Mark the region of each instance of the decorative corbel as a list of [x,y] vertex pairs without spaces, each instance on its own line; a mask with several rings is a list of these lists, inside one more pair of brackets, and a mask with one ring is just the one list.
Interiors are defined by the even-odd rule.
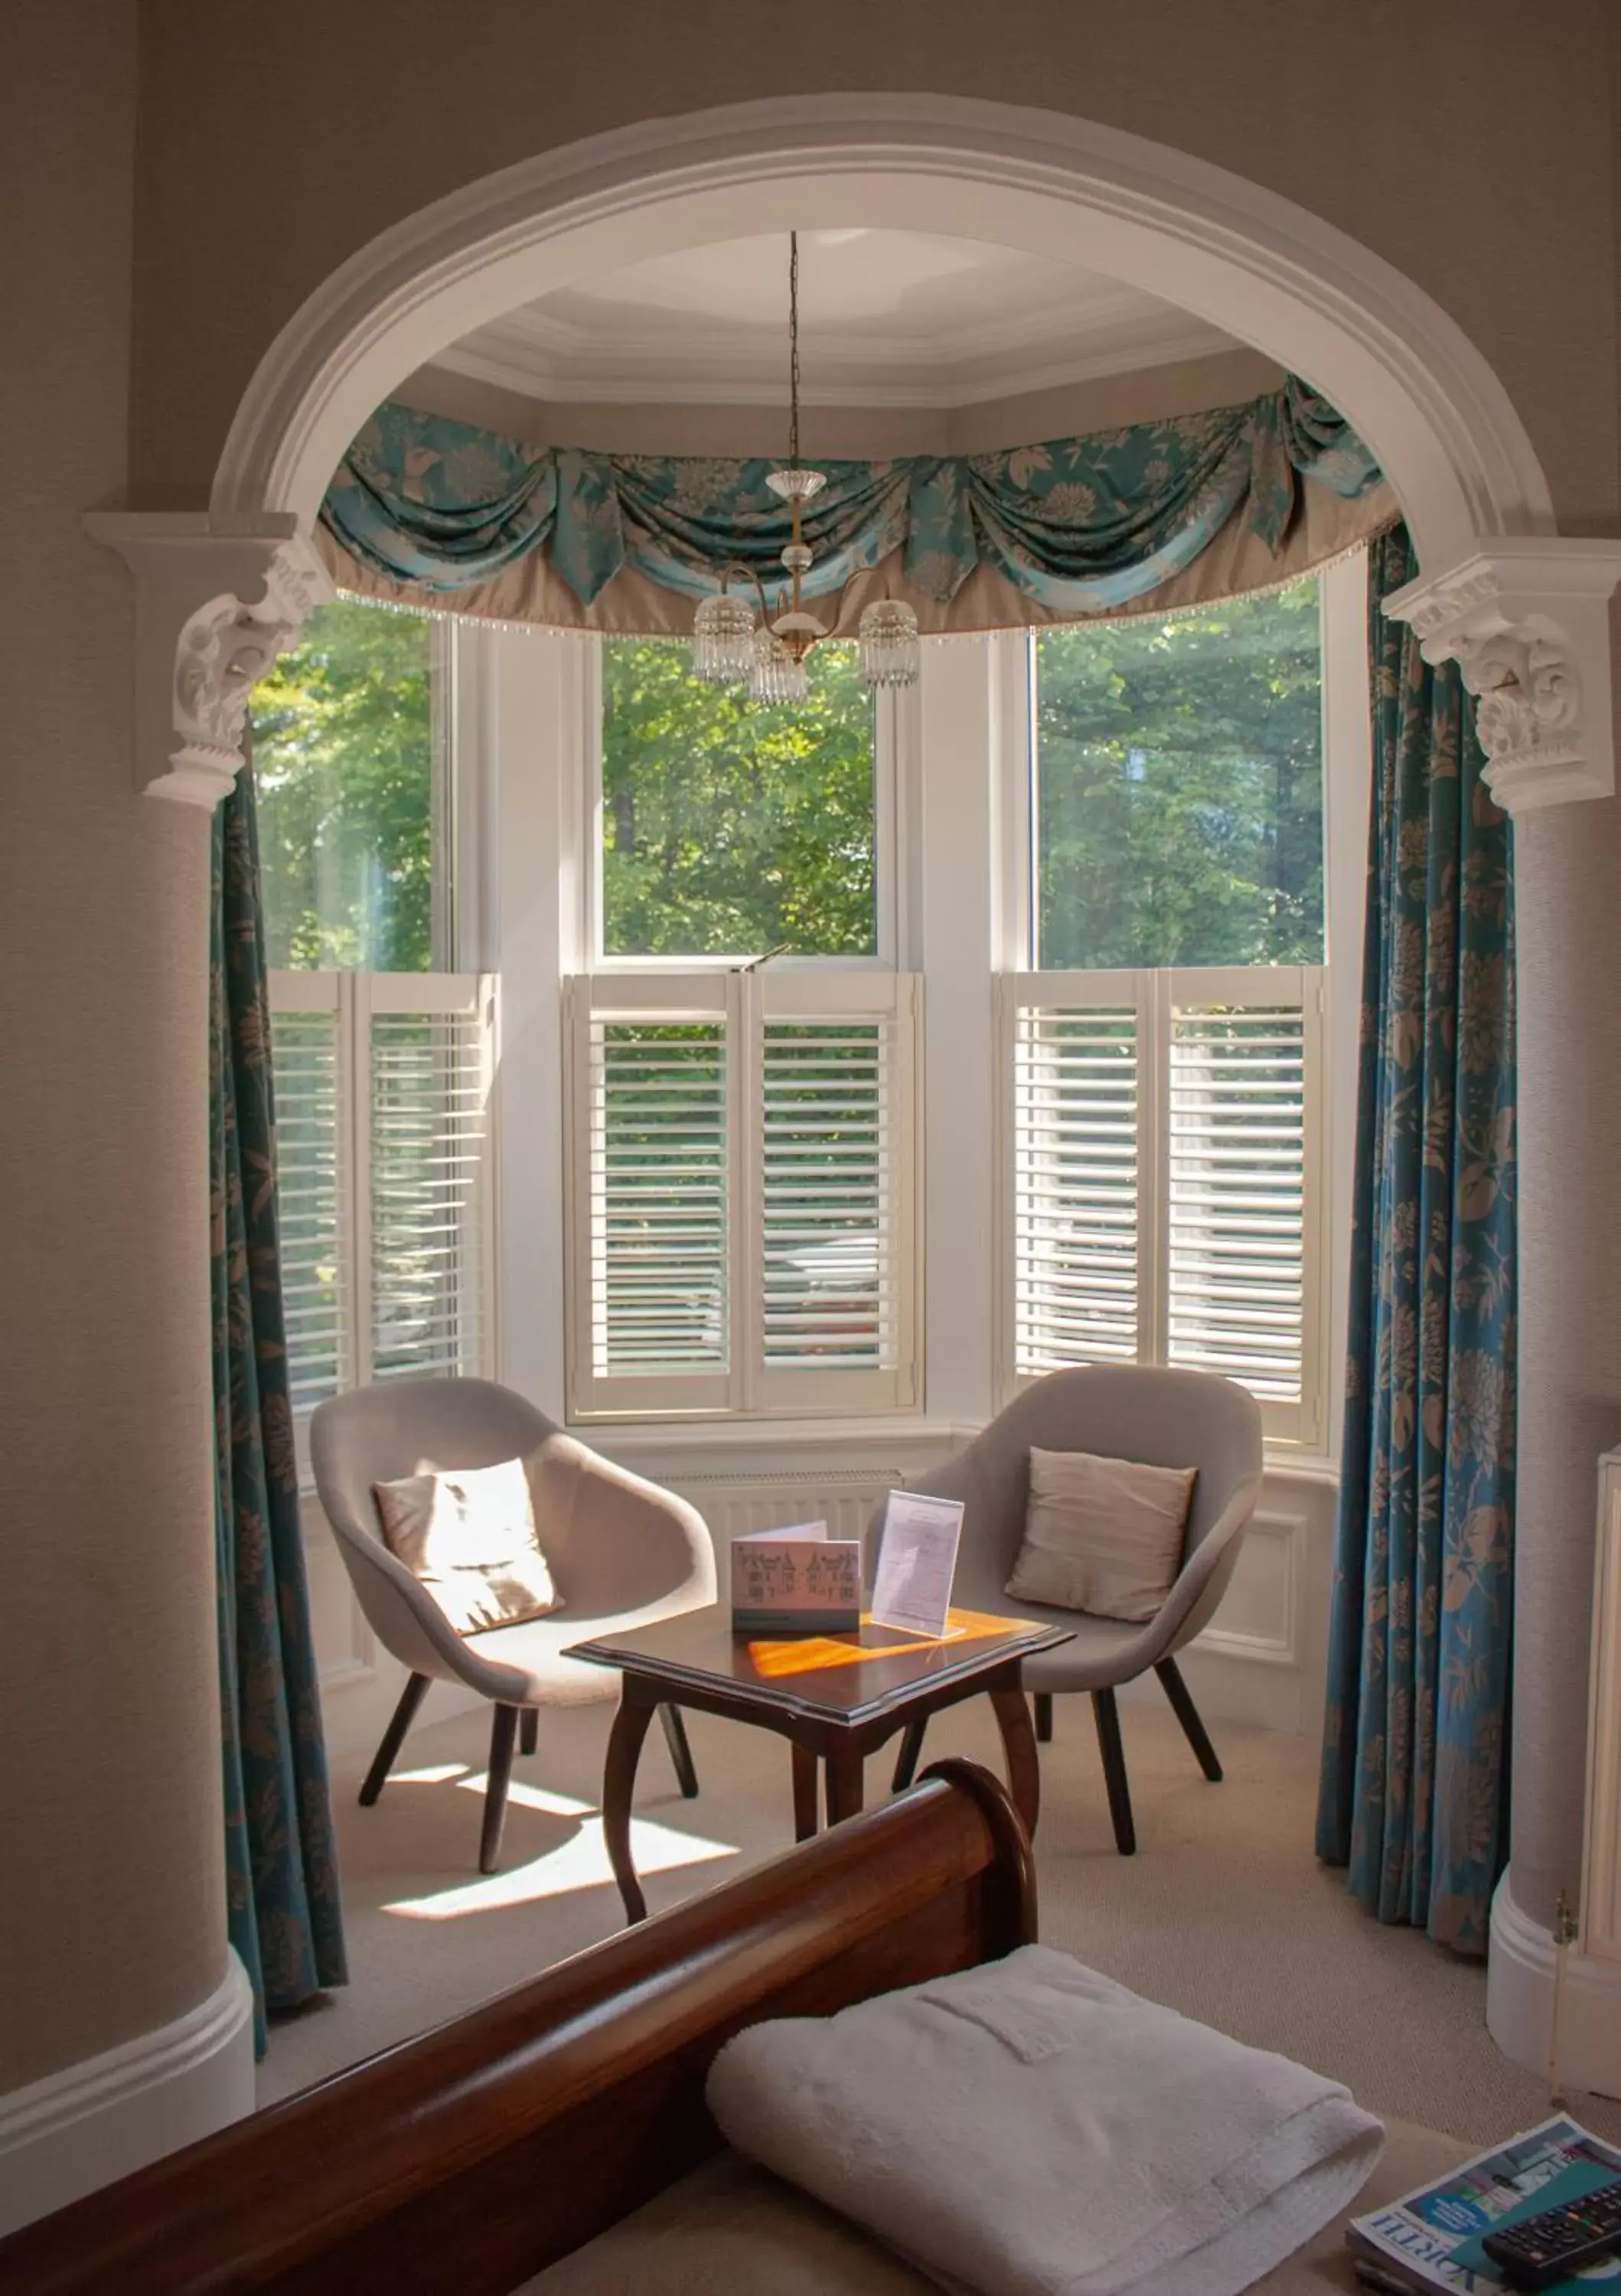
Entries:
[[1487,761],[1485,778],[1495,799],[1510,813],[1615,793],[1609,600],[1621,577],[1621,542],[1521,536],[1486,542],[1444,573],[1423,575],[1385,600],[1385,613],[1411,625],[1429,663],[1457,660],[1467,691],[1478,697],[1477,728]]
[[242,739],[250,690],[294,638],[311,607],[333,594],[331,579],[291,514],[267,513],[254,519],[217,518],[208,513],[92,512],[84,521],[88,534],[120,553],[136,580],[136,771],[146,793],[211,808],[227,793],[244,760]]

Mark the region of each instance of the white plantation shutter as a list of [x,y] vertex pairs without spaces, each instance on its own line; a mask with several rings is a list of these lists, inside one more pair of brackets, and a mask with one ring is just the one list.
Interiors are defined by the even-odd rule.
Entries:
[[568,983],[569,1305],[570,1415],[725,1408],[731,1382],[736,1106],[733,1017],[738,993],[728,977],[614,975]]
[[283,1308],[291,1403],[298,1416],[340,1390],[349,1376],[352,1293],[346,1236],[346,1178],[341,1147],[346,1127],[337,976],[272,974],[271,1044]]
[[1307,1321],[1307,1247],[1313,1226],[1307,1203],[1309,991],[1295,969],[1279,968],[1285,976],[1275,1003],[1255,1003],[1262,985],[1255,975],[1236,975],[1224,996],[1220,979],[1173,976],[1171,1004],[1167,1201],[1167,1361],[1226,1374],[1248,1386],[1264,1403],[1300,1410],[1314,1373]]
[[570,1414],[882,1409],[912,1392],[913,1244],[911,1235],[915,984],[891,975],[734,972],[716,975],[603,973],[568,984]]
[[475,1374],[495,1361],[491,1102],[496,984],[476,976],[274,972],[269,976],[284,1296],[293,1403],[299,1416],[342,1386],[408,1374]]
[[371,1377],[479,1374],[489,1360],[491,1201],[489,1102],[492,1076],[493,987],[474,976],[364,975],[356,983],[368,1047],[367,1148],[370,1219],[369,1356]]
[[1013,1283],[1016,1369],[1021,1374],[1089,1361],[1136,1361],[1139,1354],[1139,1035],[1136,1005],[1106,986],[1107,1003],[1016,1007],[1012,1018]]
[[1007,1101],[1003,1152],[1004,1387],[1069,1363],[1135,1361],[1210,1370],[1237,1379],[1258,1397],[1268,1434],[1307,1444],[1321,1439],[1321,1285],[1318,1200],[1322,1152],[1320,972],[1282,966],[1126,973],[1011,975],[1001,983],[1003,1068]]
[[754,1257],[759,1406],[779,1411],[899,1408],[913,1400],[913,1170],[917,983],[907,976],[789,971],[758,980],[757,1136],[752,1144],[758,1205]]

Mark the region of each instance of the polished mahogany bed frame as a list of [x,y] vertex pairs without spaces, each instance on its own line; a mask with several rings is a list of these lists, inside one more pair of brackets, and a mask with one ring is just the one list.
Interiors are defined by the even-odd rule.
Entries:
[[227,2128],[0,2242],[0,2289],[38,2296],[220,2296],[220,2292],[298,2292],[298,2296],[501,2296],[650,2200],[722,2144],[702,2095],[709,2063],[727,2037],[767,2016],[827,2013],[873,1995],[997,1957],[1036,1937],[1035,1878],[1028,1838],[1003,1786],[974,1764],[939,1763],[915,1789],[567,1962],[454,2021]]

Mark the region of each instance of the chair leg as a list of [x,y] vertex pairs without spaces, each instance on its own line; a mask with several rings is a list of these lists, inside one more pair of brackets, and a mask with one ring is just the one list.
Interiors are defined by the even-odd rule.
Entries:
[[1136,1843],[1115,1690],[1111,1688],[1093,1692],[1093,1709],[1113,1828],[1118,1853],[1126,1857],[1134,1853]]
[[517,1707],[498,1703],[494,1707],[487,1784],[479,1854],[479,1870],[487,1875],[497,1870],[515,1741],[520,1716]]
[[537,1750],[538,1737],[538,1711],[533,1707],[520,1710],[520,1751],[524,1757],[533,1756]]
[[430,1685],[430,1677],[414,1673],[411,1674],[357,1797],[362,1807],[370,1807],[375,1804]]
[[1034,1696],[1035,1732],[1038,1743],[1052,1743],[1053,1734],[1053,1693],[1035,1693]]
[[699,1783],[685,1731],[684,1718],[678,1707],[669,1702],[659,1705],[659,1713],[680,1790],[684,1799],[693,1799],[699,1795]]
[[1168,1657],[1155,1663],[1155,1669],[1173,1710],[1208,1781],[1221,1782],[1224,1775],[1222,1766],[1175,1660]]
[[926,1726],[926,1720],[920,1718],[905,1726],[892,1779],[892,1791],[898,1793],[912,1786],[922,1751]]

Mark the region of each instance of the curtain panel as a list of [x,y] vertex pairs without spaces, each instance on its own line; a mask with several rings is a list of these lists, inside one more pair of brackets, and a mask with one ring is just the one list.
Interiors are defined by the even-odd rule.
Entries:
[[[817,462],[829,484],[806,508],[805,537],[816,554],[806,594],[838,603],[839,627],[887,586],[915,605],[925,631],[1003,627],[1166,603],[1170,586],[1192,583],[1199,596],[1277,582],[1363,540],[1392,515],[1389,496],[1371,452],[1327,402],[1293,378],[1280,390],[1234,406],[973,456]],[[563,447],[543,449],[393,402],[379,408],[346,454],[321,508],[328,563],[344,586],[407,603],[590,627],[683,630],[727,560],[741,561],[775,594],[790,513],[765,483],[772,461],[602,454]]]
[[1316,1849],[1379,1920],[1423,1926],[1437,1940],[1470,1954],[1486,1952],[1491,1892],[1506,1857],[1515,1423],[1515,1092],[1510,826],[1482,781],[1483,758],[1456,664],[1428,666],[1410,627],[1383,617],[1382,600],[1419,571],[1405,528],[1396,528],[1371,551],[1369,591],[1374,748],[1346,1420]]
[[304,1562],[282,1298],[267,996],[251,767],[246,767],[214,821],[210,993],[210,1191],[218,1631],[229,1937],[254,1987],[258,2052],[265,2048],[265,2012],[285,2009],[347,1978],[338,1876]]

